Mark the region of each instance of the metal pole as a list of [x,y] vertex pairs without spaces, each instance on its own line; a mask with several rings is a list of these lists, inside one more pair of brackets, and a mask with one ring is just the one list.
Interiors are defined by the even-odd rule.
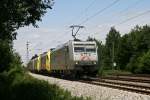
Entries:
[[112,71],[114,67],[114,46],[115,44],[113,40],[112,49]]
[[26,57],[26,62],[28,65],[29,57],[29,41],[27,41],[26,46],[27,50]]

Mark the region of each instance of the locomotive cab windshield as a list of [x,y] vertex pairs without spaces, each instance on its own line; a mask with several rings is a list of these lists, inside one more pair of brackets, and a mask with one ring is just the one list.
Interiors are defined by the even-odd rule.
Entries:
[[77,44],[79,45],[75,44],[74,47],[74,52],[89,52],[96,53],[96,45],[94,44],[90,45],[92,44],[88,45],[90,44],[84,44],[86,45],[80,44],[81,45]]
[[89,52],[96,53],[96,48],[95,47],[93,48],[86,48],[86,52]]
[[73,54],[74,58],[74,60],[76,64],[80,64],[84,63],[84,65],[88,64],[87,65],[93,64],[93,62],[96,63],[98,59],[97,56],[97,50],[96,43],[95,42],[87,41],[85,42],[78,42],[74,43],[73,47],[74,51],[73,49],[74,53],[73,52],[74,56]]
[[74,47],[74,52],[85,52],[85,48],[83,47]]

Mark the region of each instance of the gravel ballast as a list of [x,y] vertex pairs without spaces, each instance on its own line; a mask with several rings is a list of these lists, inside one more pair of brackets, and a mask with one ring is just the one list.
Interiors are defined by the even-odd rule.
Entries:
[[45,76],[34,74],[30,73],[30,75],[32,75],[34,77],[38,79],[47,81],[51,84],[55,84],[64,89],[70,91],[73,96],[78,96],[91,97],[92,100],[150,100],[150,95],[145,95],[131,92],[115,89],[110,88],[106,87],[93,85],[79,82],[73,81],[64,80],[56,78]]

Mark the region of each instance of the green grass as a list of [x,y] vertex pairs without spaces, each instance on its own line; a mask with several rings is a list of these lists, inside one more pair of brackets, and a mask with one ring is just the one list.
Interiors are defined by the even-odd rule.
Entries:
[[132,74],[132,73],[128,71],[116,70],[103,70],[101,76],[105,76],[114,75],[125,75]]
[[71,92],[65,91],[63,90],[58,87],[59,86],[53,85],[49,85],[47,82],[31,78],[26,80],[25,80],[22,82],[18,84],[15,84],[12,89],[11,88],[13,100],[17,100],[15,99],[22,100],[33,100],[31,99],[38,100],[76,100],[80,100],[79,98],[77,99],[77,97],[72,97],[70,93]]
[[0,94],[1,100],[90,100],[90,98],[78,97],[72,96],[71,93],[58,87],[57,85],[52,85],[48,84],[48,82],[36,79],[32,77],[25,73],[23,73],[15,70],[9,73],[6,73],[0,74]]

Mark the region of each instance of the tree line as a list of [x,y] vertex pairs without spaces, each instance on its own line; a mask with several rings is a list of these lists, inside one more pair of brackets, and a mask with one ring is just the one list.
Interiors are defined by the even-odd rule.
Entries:
[[[149,25],[139,26],[137,24],[137,26],[133,28],[130,32],[125,34],[121,36],[121,33],[118,31],[113,27],[111,27],[111,28],[108,34],[107,33],[105,44],[102,44],[102,42],[95,39],[93,39],[97,42],[98,46],[98,54],[99,62],[98,66],[100,66],[100,72],[103,70],[121,70],[128,71],[132,73],[139,74],[150,74],[150,27]],[[91,38],[87,39],[90,40],[90,39]]]

